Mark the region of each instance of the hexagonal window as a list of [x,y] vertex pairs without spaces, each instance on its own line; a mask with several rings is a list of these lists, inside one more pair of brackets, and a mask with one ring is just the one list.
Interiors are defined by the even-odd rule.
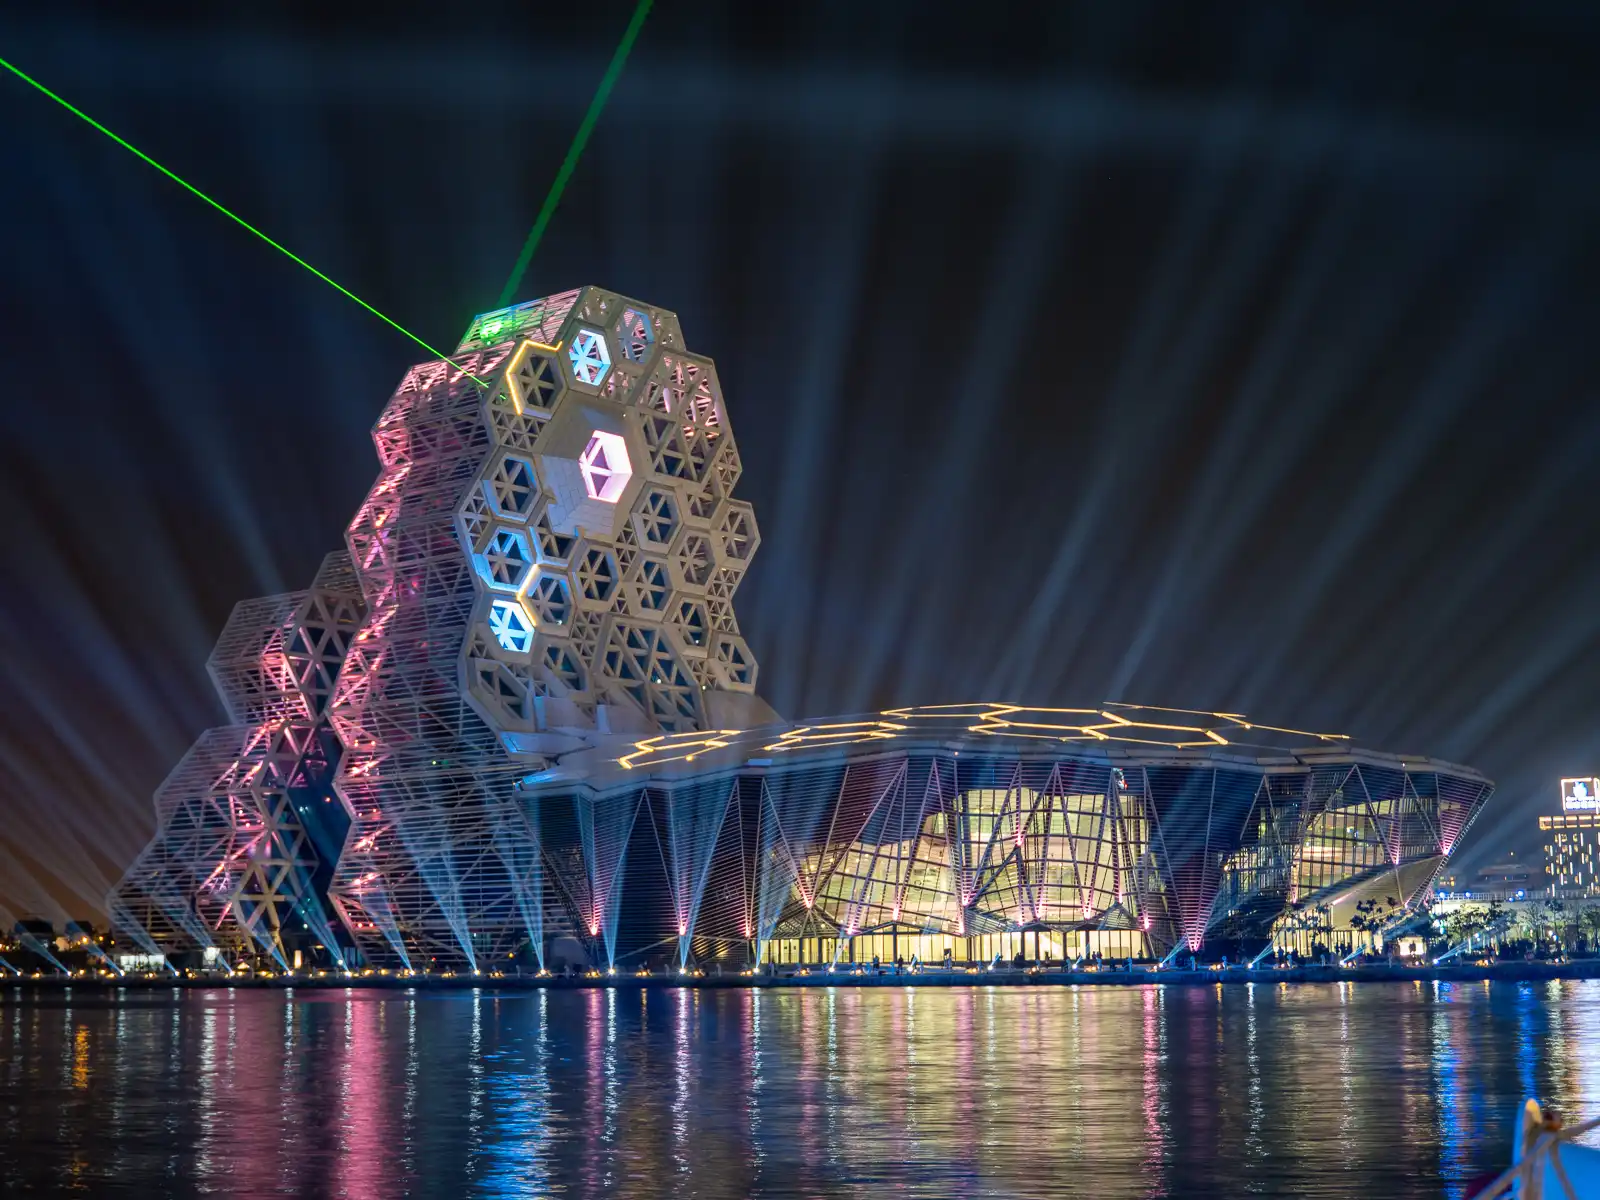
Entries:
[[524,343],[519,349],[507,374],[515,412],[521,414],[529,407],[547,411],[553,408],[561,386],[559,376],[552,359],[544,355],[530,352],[531,343]]
[[548,625],[564,625],[569,620],[571,612],[571,597],[566,577],[557,574],[542,573],[535,581],[528,593],[527,599],[539,622]]
[[617,327],[621,347],[626,359],[636,363],[644,363],[649,356],[655,337],[653,325],[648,315],[630,307],[625,309]]
[[637,583],[633,590],[638,607],[644,611],[659,612],[665,608],[671,589],[666,564],[652,559],[647,559],[641,565]]
[[533,621],[517,601],[508,599],[495,599],[491,604],[488,620],[490,630],[497,642],[503,649],[516,653],[527,653],[531,650],[534,634]]
[[526,536],[522,531],[502,527],[494,530],[482,555],[477,556],[479,572],[489,587],[500,590],[516,591],[520,589],[527,578],[533,563],[533,554]]
[[577,568],[577,582],[587,600],[604,602],[611,600],[616,591],[618,576],[616,564],[609,553],[597,547],[591,547],[585,553]]
[[532,464],[525,459],[509,456],[498,463],[489,479],[484,482],[485,493],[498,516],[526,519],[532,512],[538,497],[538,485]]
[[683,436],[681,427],[669,417],[652,415],[644,423],[644,435],[652,456],[652,468],[656,473],[677,478],[688,478],[688,445]]
[[619,434],[596,430],[578,460],[588,497],[608,503],[617,503],[633,474],[624,440]]
[[742,638],[725,636],[717,638],[716,649],[716,658],[725,671],[730,682],[736,685],[750,686],[754,680],[754,663]]
[[569,358],[575,380],[591,386],[600,386],[611,366],[610,354],[602,334],[596,330],[580,328],[574,336],[569,349]]
[[756,544],[756,535],[752,509],[740,504],[729,504],[719,524],[719,529],[724,553],[730,558],[740,561],[748,560]]
[[685,642],[690,645],[698,647],[706,644],[708,625],[708,619],[705,607],[697,600],[684,600],[678,607],[674,619]]
[[711,577],[714,564],[710,540],[706,535],[692,531],[684,538],[677,551],[676,557],[679,569],[686,583],[696,587],[704,587]]
[[661,546],[669,545],[678,527],[677,503],[671,491],[654,487],[646,494],[636,510],[636,525],[643,540]]

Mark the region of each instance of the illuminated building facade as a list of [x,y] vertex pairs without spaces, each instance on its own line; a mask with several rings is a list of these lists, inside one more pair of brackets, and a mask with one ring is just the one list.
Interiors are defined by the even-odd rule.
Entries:
[[287,967],[286,938],[299,930],[318,945],[339,946],[325,892],[349,829],[347,810],[331,786],[343,750],[327,721],[327,708],[348,647],[363,621],[364,601],[348,555],[341,551],[327,556],[309,590],[238,603],[206,665],[233,723],[204,733],[156,792],[157,833],[107,900],[114,927],[153,955],[175,945],[233,956],[254,953]]
[[733,596],[760,542],[753,510],[732,495],[742,467],[713,363],[686,350],[673,314],[591,287],[478,316],[452,359],[413,367],[374,425],[379,476],[311,592],[241,604],[211,661],[236,724],[205,735],[157,794],[158,834],[111,898],[118,927],[147,943],[287,959],[289,941],[312,942],[334,962],[460,972],[575,957],[594,965],[845,961],[1156,956],[1203,945],[1219,931],[1264,938],[1288,911],[1341,903],[1368,886],[1420,896],[1492,789],[1470,769],[1354,751],[1341,737],[1262,727],[1236,715],[1114,705],[1066,710],[983,704],[914,708],[808,725],[782,723],[755,693],[757,665],[734,616]]
[[1560,815],[1540,817],[1539,824],[1544,840],[1546,887],[1554,894],[1568,896],[1600,896],[1600,879],[1597,875],[1596,849],[1600,836],[1600,815],[1592,813],[1565,813]]
[[1562,779],[1562,812],[1557,815],[1540,817],[1539,825],[1542,835],[1547,890],[1553,895],[1577,897],[1600,895],[1600,880],[1596,874],[1596,851],[1600,838],[1600,780],[1592,777]]

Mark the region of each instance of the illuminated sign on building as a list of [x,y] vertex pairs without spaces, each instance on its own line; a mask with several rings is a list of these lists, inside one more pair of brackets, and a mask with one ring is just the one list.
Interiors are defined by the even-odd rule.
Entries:
[[1561,780],[1562,798],[1563,811],[1600,811],[1600,779],[1589,778],[1569,778]]

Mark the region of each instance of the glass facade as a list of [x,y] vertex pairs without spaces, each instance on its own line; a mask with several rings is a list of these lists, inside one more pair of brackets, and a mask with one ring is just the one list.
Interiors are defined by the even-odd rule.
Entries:
[[1369,891],[1407,903],[1422,894],[1446,859],[1445,833],[1456,837],[1490,791],[1482,779],[1368,763],[1325,751],[1314,763],[1286,757],[1253,766],[1239,756],[1201,751],[1147,762],[1069,750],[1033,756],[941,747],[895,747],[863,738],[802,760],[773,761],[781,742],[770,742],[746,765],[700,777],[686,761],[679,778],[594,797],[558,787],[525,790],[519,800],[545,876],[534,937],[570,936],[588,946],[592,961],[621,970],[718,964],[723,968],[856,969],[870,963],[980,966],[1022,958],[1029,963],[1162,958],[1184,952],[1233,953],[1236,938],[1252,955],[1264,948],[1340,948],[1350,941],[1349,907]]
[[1310,771],[1278,773],[1266,780],[1240,849],[1227,859],[1220,917],[1242,941],[1265,930],[1274,949],[1299,955],[1348,951],[1382,943],[1384,927],[1401,921],[1429,887],[1480,804],[1470,780],[1435,770],[1413,770],[1364,761],[1320,765]]
[[[1031,962],[1105,956],[1145,958],[1151,950],[1139,896],[1156,889],[1141,803],[1120,791],[1060,794],[1021,786],[1014,788],[976,788],[959,793],[953,803],[925,814],[911,835],[875,845],[858,839],[841,848],[824,843],[806,853],[791,897],[804,915],[788,923],[763,953],[777,963],[941,962],[947,951],[955,962],[1011,960],[1020,955]],[[801,879],[822,881],[810,903]],[[827,935],[807,936],[812,929],[828,929]],[[1002,933],[977,931],[1010,925]]]

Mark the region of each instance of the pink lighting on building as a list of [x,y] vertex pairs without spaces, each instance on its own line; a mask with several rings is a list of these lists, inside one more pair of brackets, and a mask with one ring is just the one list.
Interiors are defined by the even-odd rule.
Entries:
[[618,434],[595,430],[580,457],[579,464],[588,497],[608,503],[617,503],[632,476],[632,469],[623,438]]

